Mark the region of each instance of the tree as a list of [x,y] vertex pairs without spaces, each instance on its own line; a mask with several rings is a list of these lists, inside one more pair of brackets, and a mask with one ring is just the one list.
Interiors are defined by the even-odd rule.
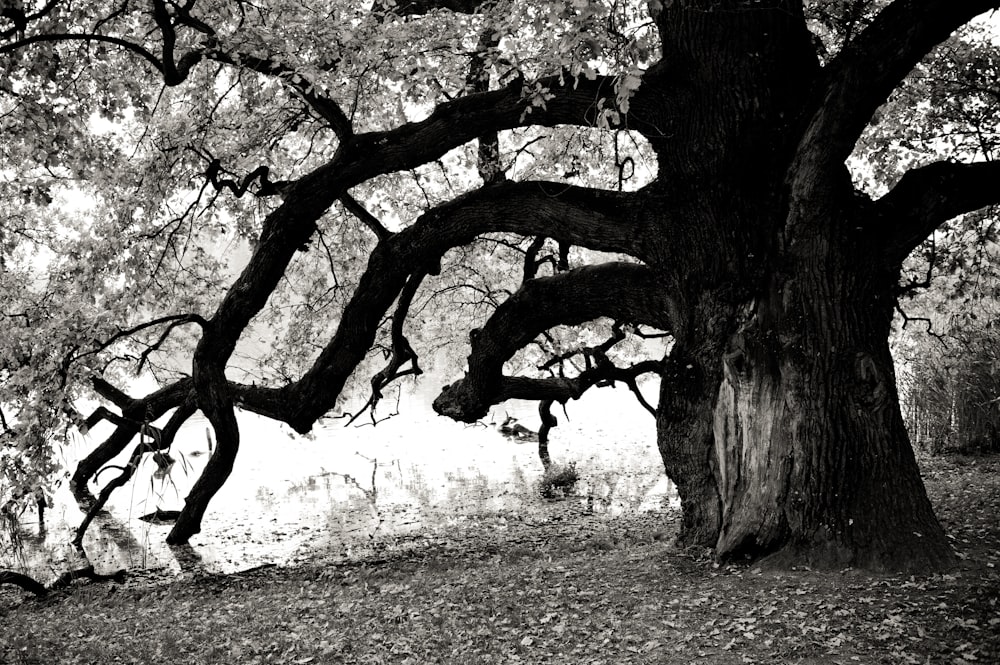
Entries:
[[[436,307],[455,272],[479,270],[458,288],[482,296],[456,319],[488,317],[472,324],[467,370],[434,402],[437,412],[467,422],[482,417],[491,405],[513,398],[567,401],[593,385],[655,371],[662,376],[656,423],[664,466],[682,497],[681,543],[712,547],[721,559],[770,557],[777,565],[919,569],[949,566],[953,557],[923,488],[900,411],[888,338],[904,261],[936,228],[959,215],[998,203],[1000,164],[939,141],[922,144],[934,158],[921,162],[864,160],[878,136],[907,130],[883,114],[894,99],[965,75],[962,67],[944,68],[942,81],[915,80],[925,64],[975,58],[985,75],[974,112],[996,123],[996,48],[985,34],[955,31],[998,5],[997,0],[792,0],[552,1],[411,0],[298,5],[200,0],[73,4],[53,1],[4,3],[5,123],[25,130],[4,156],[11,183],[32,193],[24,230],[51,208],[40,194],[65,182],[95,194],[92,213],[57,226],[52,242],[24,233],[6,262],[10,273],[31,284],[5,312],[27,340],[47,339],[44,368],[34,355],[7,355],[8,371],[25,377],[2,401],[18,406],[7,432],[13,442],[26,422],[76,422],[68,396],[94,390],[122,412],[98,412],[89,422],[110,416],[118,429],[76,471],[77,488],[142,430],[153,434],[139,445],[167,447],[180,422],[200,409],[212,424],[218,444],[167,540],[182,544],[198,531],[210,499],[228,478],[240,445],[237,406],[280,420],[303,433],[335,406],[350,378],[383,348],[385,364],[371,379],[371,404],[396,377],[420,373],[415,333],[415,298]],[[666,358],[620,368],[605,356],[573,373],[507,376],[504,364],[551,328],[608,319],[632,330],[667,330],[673,340]],[[190,353],[191,373],[138,400],[116,388],[126,363],[169,377],[163,353]],[[220,285],[211,234],[252,240],[249,256],[228,284]],[[555,270],[523,279],[491,266],[528,253],[551,238]],[[247,344],[278,322],[267,369],[235,362]],[[65,278],[39,285],[28,277],[42,263]],[[897,104],[897,118],[934,108]],[[169,412],[172,418],[162,432],[148,425]],[[862,189],[869,176],[883,192]]]
[[906,319],[894,341],[900,380],[902,408],[913,443],[933,453],[953,451],[986,453],[1000,449],[1000,360],[997,341],[997,259],[1000,253],[995,222],[986,215],[974,214],[936,231],[925,252],[911,258],[917,273],[925,281],[932,280],[934,272],[943,273],[933,289],[915,294],[906,303]]

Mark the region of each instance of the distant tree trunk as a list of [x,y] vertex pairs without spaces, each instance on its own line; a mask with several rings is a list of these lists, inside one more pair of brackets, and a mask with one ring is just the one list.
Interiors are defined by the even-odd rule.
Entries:
[[43,490],[39,489],[36,492],[36,503],[38,515],[38,534],[40,537],[44,537],[46,533],[45,512],[48,505],[47,499]]

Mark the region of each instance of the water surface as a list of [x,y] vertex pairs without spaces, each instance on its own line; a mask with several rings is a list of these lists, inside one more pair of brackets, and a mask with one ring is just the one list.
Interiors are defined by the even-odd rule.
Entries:
[[[344,420],[326,420],[309,437],[298,436],[285,426],[252,414],[241,414],[241,449],[231,479],[210,504],[200,532],[183,552],[206,570],[228,572],[268,563],[284,564],[317,556],[350,556],[375,544],[387,546],[413,535],[437,533],[481,516],[507,514],[544,516],[553,506],[538,495],[537,484],[543,472],[535,442],[519,443],[502,436],[489,422],[468,426],[433,415],[427,406],[432,396],[417,394],[403,400],[401,414],[376,425],[344,427]],[[676,495],[665,477],[656,447],[653,418],[625,391],[604,389],[571,403],[551,434],[550,451],[556,464],[576,463],[581,479],[569,501],[585,502],[607,517],[676,505]],[[182,428],[171,453],[177,462],[163,476],[148,455],[130,483],[116,491],[107,505],[108,513],[92,523],[83,545],[98,571],[157,567],[174,573],[182,569],[175,552],[163,544],[170,524],[150,524],[138,518],[157,509],[177,510],[208,459],[208,423],[197,415]],[[24,554],[15,560],[4,552],[0,566],[25,570],[43,581],[81,563],[69,542],[83,516],[64,487],[56,492],[54,509],[47,511],[45,539],[36,538],[37,524],[27,515],[23,526]],[[86,436],[78,436],[63,452],[68,469],[103,440],[111,429],[98,427]],[[537,430],[538,418],[533,404],[516,403],[497,408],[492,415],[494,423],[516,414],[525,425]],[[118,471],[108,470],[98,477],[103,485]],[[128,451],[113,463],[125,464]]]

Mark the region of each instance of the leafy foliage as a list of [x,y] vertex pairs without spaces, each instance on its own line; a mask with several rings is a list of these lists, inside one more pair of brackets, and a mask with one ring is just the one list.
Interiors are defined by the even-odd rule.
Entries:
[[1000,265],[1000,247],[992,237],[994,224],[989,217],[982,218],[979,226],[968,219],[955,231],[936,241],[935,255],[928,269],[938,273],[931,290],[911,298],[903,311],[907,319],[897,334],[897,350],[903,407],[909,431],[915,443],[935,452],[954,450],[986,452],[1000,448],[1000,360],[997,353],[999,339],[996,324],[998,311],[996,266]]
[[[976,228],[989,238],[991,194],[997,136],[996,51],[992,33],[970,20],[990,3],[921,0],[922,12],[902,0],[708,2],[448,0],[294,3],[207,0],[74,3],[36,0],[4,3],[0,23],[0,130],[17,138],[4,145],[0,187],[0,310],[14,332],[0,345],[3,504],[20,500],[55,471],[52,451],[69,427],[110,420],[116,433],[77,466],[72,489],[86,505],[94,473],[138,434],[167,450],[181,423],[199,409],[213,425],[218,444],[168,539],[180,544],[198,531],[209,500],[231,473],[239,446],[238,407],[284,421],[301,433],[349,400],[374,410],[392,383],[427,371],[466,375],[446,387],[435,404],[437,412],[470,422],[511,397],[563,403],[595,385],[624,382],[657,416],[664,461],[676,476],[687,509],[706,499],[688,527],[707,543],[726,525],[755,528],[715,512],[754,508],[721,492],[745,493],[743,465],[791,453],[769,450],[807,430],[782,417],[788,438],[741,420],[765,409],[735,405],[768,392],[736,390],[744,375],[783,369],[763,382],[798,399],[801,386],[826,385],[811,357],[854,353],[872,399],[891,396],[889,416],[877,425],[830,406],[824,447],[883,437],[898,460],[909,460],[892,390],[884,390],[891,364],[881,328],[823,348],[801,349],[796,338],[822,346],[792,302],[810,302],[813,282],[793,274],[828,260],[844,287],[818,288],[833,310],[859,308],[858,326],[881,326],[904,256],[928,237],[955,252],[945,271],[957,276]],[[635,381],[645,373],[668,375],[662,406],[646,404]],[[155,377],[161,390],[137,398],[127,392],[135,375]],[[773,546],[754,533],[731,536],[735,548]],[[910,536],[934,522],[923,501],[915,512]],[[722,433],[720,416],[732,387],[734,426]],[[115,407],[80,415],[77,405],[95,398]],[[939,254],[924,247],[928,271],[941,269]],[[779,496],[815,496],[812,488],[775,490]],[[948,559],[942,532],[935,529],[936,550]]]
[[564,465],[552,465],[547,468],[539,482],[539,492],[545,498],[552,499],[567,496],[572,493],[579,478],[575,462],[570,462]]

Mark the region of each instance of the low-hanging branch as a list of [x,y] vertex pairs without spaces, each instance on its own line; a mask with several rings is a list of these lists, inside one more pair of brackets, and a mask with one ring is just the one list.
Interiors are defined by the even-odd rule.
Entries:
[[[197,367],[199,406],[216,428],[224,421],[231,432],[236,430],[231,401],[233,396],[225,388],[225,367],[248,323],[265,305],[299,249],[307,243],[315,231],[318,219],[353,186],[381,174],[417,167],[486,132],[527,125],[588,124],[595,122],[594,100],[614,81],[606,76],[572,83],[555,76],[539,83],[551,89],[544,108],[534,108],[524,93],[524,82],[515,82],[499,90],[469,95],[439,105],[427,118],[388,130],[356,135],[344,141],[331,160],[295,181],[286,192],[282,203],[265,218],[255,250],[245,267],[220,302],[193,354]],[[325,351],[321,354],[316,371],[307,372],[295,394],[285,393],[299,402],[285,421],[304,432],[326,411],[374,338],[376,327],[360,309],[372,308],[381,318],[404,285],[406,276],[429,259],[400,242],[401,232],[375,249],[368,266],[377,265],[387,274],[375,277],[366,272],[367,288],[359,288],[345,312],[364,321],[351,332],[342,324],[331,344],[343,357],[332,357]],[[615,204],[628,200],[616,193],[584,194],[588,189],[561,187],[550,192],[535,192],[542,205],[533,210],[520,210],[502,217],[513,228],[528,213],[535,228],[558,226],[553,237],[578,228],[584,220],[592,225],[589,236],[602,250],[627,252],[642,248],[641,236],[626,224],[600,224],[600,220],[625,221]],[[416,240],[423,250],[441,255],[452,247],[468,243],[477,233],[467,234],[480,221],[454,214],[494,196],[493,207],[511,203],[497,198],[510,192],[497,184],[433,210],[407,239]],[[580,196],[591,200],[564,207],[552,217],[537,214],[537,208],[551,210],[553,202],[564,202]],[[636,110],[645,104],[638,95],[631,105]],[[227,449],[236,448],[236,434],[232,434]],[[491,220],[497,212],[490,209],[485,219]],[[439,228],[443,219],[453,229]],[[344,342],[349,340],[350,351],[345,353]]]
[[464,244],[484,233],[503,231],[534,235],[544,231],[563,245],[572,244],[605,251],[636,250],[635,242],[642,234],[641,227],[629,217],[618,216],[643,203],[640,195],[562,186],[550,193],[545,183],[506,183],[471,193],[459,201],[431,210],[411,226],[395,234],[377,247],[356,291],[343,315],[338,331],[309,371],[299,380],[280,388],[271,388],[230,384],[236,403],[247,410],[288,423],[300,431],[308,431],[314,422],[332,407],[343,384],[369,347],[381,319],[407,283],[408,276],[435,262],[450,248]]
[[301,379],[283,388],[283,399],[289,406],[281,418],[298,431],[308,431],[314,422],[331,408],[344,383],[370,347],[380,322],[404,287],[410,275],[438,261],[449,249],[466,244],[482,234],[501,231],[532,235],[546,232],[557,241],[605,251],[635,251],[642,222],[621,215],[641,204],[641,195],[563,186],[560,191],[549,193],[544,183],[504,183],[477,190],[446,205],[433,209],[374,249],[354,294],[344,310],[336,333]]
[[85,434],[103,420],[107,421],[117,426],[134,426],[153,431],[158,429],[151,425],[144,425],[142,422],[130,419],[115,413],[103,406],[99,406],[82,423],[79,428],[81,433]]
[[607,354],[613,347],[626,338],[623,326],[616,320],[612,326],[611,335],[599,345],[574,349],[562,354],[555,354],[545,362],[538,366],[539,370],[552,372],[558,365],[560,377],[564,375],[563,367],[564,363],[578,356],[583,358],[585,365],[585,369],[589,369],[593,366],[608,362]]
[[[656,288],[655,272],[645,266],[629,263],[607,263],[584,267],[525,282],[515,294],[498,308],[474,337],[468,370],[464,378],[445,388],[433,404],[437,412],[461,421],[472,422],[484,416],[491,405],[512,398],[564,401],[579,396],[584,388],[603,380],[620,380],[627,383],[636,376],[607,362],[601,362],[576,378],[553,377],[545,379],[506,377],[502,374],[503,365],[514,353],[546,330],[557,325],[574,325],[601,317],[651,325],[668,331],[672,326],[666,313],[674,310],[665,288]],[[655,364],[640,364],[642,371],[657,371]]]
[[[596,386],[611,386],[618,382],[625,384],[637,397],[640,403],[646,410],[655,415],[655,408],[648,404],[638,388],[638,378],[645,374],[661,374],[664,366],[662,361],[649,359],[626,367],[619,367],[610,362],[597,364],[585,370],[575,377],[556,377],[540,378],[503,376],[498,380],[492,398],[493,403],[499,403],[512,399],[540,401],[549,400],[561,403],[580,398],[586,390]],[[437,399],[434,404],[437,409]]]
[[81,545],[87,529],[93,520],[101,511],[115,489],[121,487],[131,479],[141,460],[143,455],[154,450],[159,450],[158,437],[151,437],[147,441],[144,436],[142,441],[135,447],[127,463],[123,467],[118,467],[121,473],[104,486],[97,497],[90,505],[83,519],[77,529],[72,543],[77,546]]
[[[394,324],[394,356],[399,365],[375,380],[380,391],[390,376],[398,377],[410,350],[401,331],[412,295],[420,284],[416,275],[427,271],[447,250],[488,232],[513,231],[532,236],[545,232],[559,243],[615,251],[634,247],[635,239],[642,234],[633,218],[617,216],[641,204],[641,196],[571,187],[549,192],[543,183],[505,183],[469,194],[461,200],[431,211],[409,227],[379,243],[356,290],[344,312],[338,330],[310,370],[298,380],[279,388],[228,383],[234,404],[252,412],[287,423],[299,431],[308,431],[316,420],[332,408],[345,382],[364,356],[393,301],[398,302]],[[94,388],[121,409],[124,419],[108,439],[79,465],[72,484],[78,499],[85,505],[96,500],[86,490],[86,481],[140,433],[142,422],[151,422],[195,395],[192,379],[183,379],[137,401],[98,378]],[[665,290],[647,289],[653,273],[638,264],[622,264],[621,275],[594,267],[574,273],[582,282],[618,283],[624,289],[602,297],[608,308],[588,300],[585,291],[568,300],[555,292],[556,306],[542,309],[558,312],[571,302],[583,309],[579,321],[614,312],[616,307],[627,307],[642,321],[663,328],[661,317],[653,315]],[[537,291],[548,282],[533,279],[528,290]],[[640,285],[648,293],[660,293],[644,305]],[[561,315],[552,321],[571,317]]]
[[[621,193],[542,183],[505,183],[478,190],[428,212],[407,228],[378,243],[340,321],[337,331],[310,370],[297,381],[280,388],[245,386],[226,381],[221,369],[246,323],[262,305],[280,274],[284,262],[309,233],[308,217],[288,216],[299,207],[291,203],[299,194],[313,191],[324,179],[315,174],[297,181],[281,206],[291,206],[286,213],[268,217],[253,258],[205,328],[195,359],[204,373],[207,361],[216,367],[211,372],[222,380],[230,404],[283,421],[304,433],[333,406],[345,382],[371,346],[380,323],[392,305],[408,287],[415,290],[419,282],[410,277],[430,271],[450,248],[466,244],[483,233],[512,232],[533,236],[543,233],[561,243],[608,251],[641,253],[642,217],[628,212],[642,210],[642,193]],[[130,425],[121,427],[79,468],[74,478],[78,491],[103,463],[118,453],[141,430]],[[616,306],[640,310],[639,319],[656,326],[654,311],[664,311],[660,302],[638,303],[647,296],[625,290],[603,295],[603,302],[613,301],[609,310],[598,314],[614,314]],[[635,264],[622,264],[621,273],[632,276],[649,293],[665,293],[663,289],[647,289],[652,278],[649,270]],[[576,272],[573,277],[601,281],[620,276],[592,268]],[[143,407],[142,419],[160,417],[164,403],[153,406],[142,401],[128,405],[133,409]],[[173,393],[172,407],[193,396],[196,386],[187,378],[184,393]],[[583,309],[594,308],[586,289],[574,297],[583,296]],[[406,308],[396,319],[400,331]],[[260,271],[255,264],[260,260],[268,264]],[[232,438],[226,455],[233,456]],[[205,410],[198,390],[198,407]],[[324,190],[322,197],[325,201],[332,194]],[[221,444],[209,464],[219,455]],[[533,287],[544,280],[531,280]],[[187,537],[182,529],[177,539]],[[261,253],[264,246],[273,250]]]
[[162,452],[170,449],[180,428],[196,411],[193,398],[186,401],[178,407],[162,430],[148,425],[140,429],[140,442],[134,449],[128,462],[120,469],[121,473],[103,487],[99,495],[89,508],[84,518],[78,527],[72,543],[78,547],[82,546],[84,535],[91,522],[101,511],[115,489],[124,485],[132,478],[144,454]]
[[48,585],[44,585],[28,575],[8,570],[0,570],[0,584],[9,584],[17,586],[40,597],[54,591],[60,590],[70,586],[77,579],[88,579],[95,582],[112,581],[119,583],[125,582],[126,571],[122,569],[110,574],[101,574],[96,572],[93,565],[88,565],[84,567],[63,573],[54,581]]
[[105,465],[124,450],[131,441],[145,429],[154,434],[163,435],[151,423],[182,404],[194,394],[191,378],[183,378],[138,399],[131,397],[101,377],[93,377],[92,384],[98,394],[114,404],[121,410],[121,416],[116,415],[105,407],[98,407],[82,424],[88,430],[104,419],[115,424],[115,429],[99,446],[79,462],[70,480],[70,489],[78,503],[88,509],[96,500],[91,494],[87,486],[88,481]]
[[[365,410],[370,410],[373,415],[376,407],[383,396],[382,390],[394,381],[405,376],[416,376],[423,373],[418,362],[418,356],[412,347],[404,332],[404,325],[415,295],[427,273],[420,271],[410,277],[401,292],[393,315],[390,330],[391,347],[386,366],[371,378],[371,394],[365,406],[349,420],[348,425],[353,423]],[[406,363],[410,363],[410,368],[402,369]]]
[[[617,367],[608,357],[608,352],[626,337],[623,325],[615,320],[610,336],[599,345],[572,350],[563,354],[556,354],[537,368],[542,371],[549,370],[556,378],[565,378],[564,363],[579,355],[584,361],[584,367],[574,379],[582,379],[578,387],[585,390],[593,386],[612,385],[617,382],[624,383],[633,394],[641,406],[655,417],[655,409],[646,399],[639,388],[637,378],[643,374],[652,372],[659,374],[662,370],[662,361],[645,361],[623,368]],[[558,366],[558,374],[553,370]],[[552,399],[549,393],[548,399]]]

